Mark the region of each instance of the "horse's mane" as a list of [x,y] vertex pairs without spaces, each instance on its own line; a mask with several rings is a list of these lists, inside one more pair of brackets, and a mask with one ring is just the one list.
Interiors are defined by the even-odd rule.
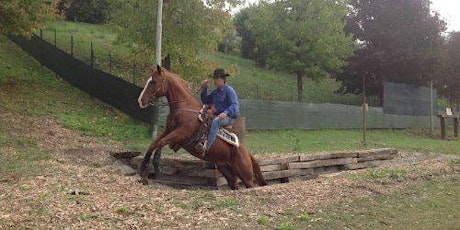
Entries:
[[192,83],[187,81],[184,79],[179,75],[166,70],[165,73],[172,79],[178,83],[178,85],[190,94],[193,95],[191,89],[193,86],[193,84]]

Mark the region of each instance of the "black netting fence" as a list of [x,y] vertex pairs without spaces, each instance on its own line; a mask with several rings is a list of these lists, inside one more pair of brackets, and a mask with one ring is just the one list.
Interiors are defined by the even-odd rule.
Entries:
[[53,45],[35,36],[29,40],[21,37],[9,36],[9,38],[30,55],[38,60],[41,64],[45,66],[73,85],[81,89],[89,94],[118,109],[135,119],[147,123],[151,123],[153,114],[155,108],[151,107],[143,110],[138,107],[137,103],[137,99],[142,89],[141,87],[105,72],[94,68],[90,65],[80,60],[76,59],[69,54],[57,48]]

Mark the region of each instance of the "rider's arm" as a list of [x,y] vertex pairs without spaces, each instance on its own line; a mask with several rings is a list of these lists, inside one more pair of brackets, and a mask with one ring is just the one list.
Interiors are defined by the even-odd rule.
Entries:
[[203,104],[212,104],[212,93],[208,95],[207,92],[207,88],[206,86],[202,86],[201,89],[201,99]]
[[227,92],[228,98],[230,102],[230,106],[225,109],[224,112],[227,116],[235,118],[239,113],[239,104],[237,95],[233,88],[229,87],[228,86]]

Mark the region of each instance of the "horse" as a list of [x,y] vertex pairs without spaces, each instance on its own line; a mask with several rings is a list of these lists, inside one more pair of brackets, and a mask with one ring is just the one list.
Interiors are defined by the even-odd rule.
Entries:
[[195,150],[196,141],[194,141],[202,128],[202,122],[197,118],[201,113],[203,106],[193,95],[183,79],[178,75],[171,72],[158,65],[150,68],[150,75],[138,99],[139,108],[145,108],[153,104],[159,97],[166,97],[170,109],[167,119],[166,129],[150,144],[140,168],[141,182],[148,185],[148,173],[147,166],[154,150],[161,153],[161,149],[167,145],[176,152],[182,148],[192,155],[198,158],[215,164],[218,170],[226,179],[231,190],[238,190],[237,180],[239,177],[247,188],[251,188],[255,186],[255,182],[261,186],[267,185],[261,172],[260,167],[255,159],[241,143],[238,147],[233,146],[218,138],[207,152],[203,155]]

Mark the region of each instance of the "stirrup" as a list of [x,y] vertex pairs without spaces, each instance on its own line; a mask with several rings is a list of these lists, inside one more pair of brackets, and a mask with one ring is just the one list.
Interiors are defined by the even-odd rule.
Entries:
[[203,145],[204,149],[204,151],[202,153],[202,157],[204,160],[204,156],[205,158],[207,151],[208,153],[208,151],[207,147],[208,148],[207,144],[208,146],[207,140],[206,140]]

